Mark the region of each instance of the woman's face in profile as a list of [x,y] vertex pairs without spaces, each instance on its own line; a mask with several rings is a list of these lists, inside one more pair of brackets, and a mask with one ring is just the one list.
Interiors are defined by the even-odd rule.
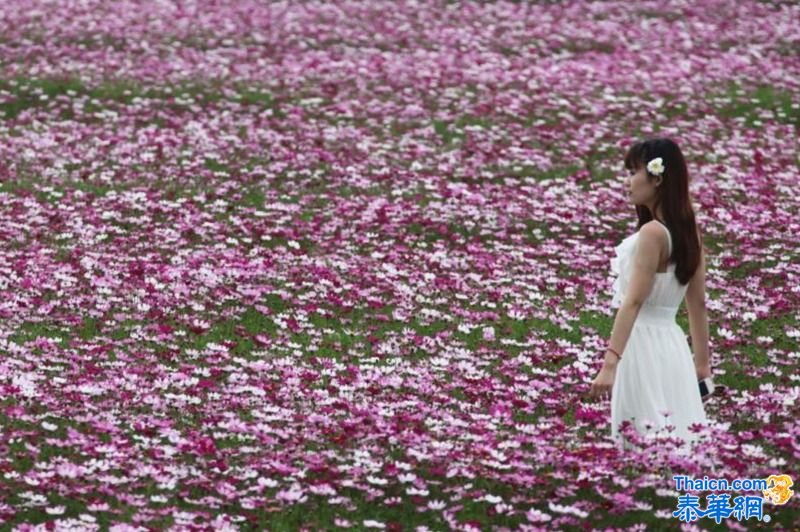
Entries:
[[627,174],[624,180],[628,201],[636,205],[647,204],[656,196],[656,184],[658,180],[652,182],[648,181],[646,168],[642,166],[635,170],[625,170]]

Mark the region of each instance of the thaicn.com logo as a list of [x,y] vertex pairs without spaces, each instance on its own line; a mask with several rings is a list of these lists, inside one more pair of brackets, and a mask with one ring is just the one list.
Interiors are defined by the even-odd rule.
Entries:
[[735,479],[731,481],[706,477],[698,479],[677,475],[673,477],[677,490],[690,492],[705,491],[760,491],[764,496],[740,495],[732,498],[730,493],[717,494],[711,493],[705,497],[706,508],[702,508],[699,497],[690,493],[679,495],[677,509],[672,515],[684,522],[693,522],[705,517],[715,520],[718,525],[723,519],[734,518],[740,521],[755,518],[766,523],[771,522],[771,516],[764,513],[764,503],[767,499],[772,505],[785,505],[794,492],[791,488],[793,481],[789,475],[780,475],[771,475],[765,479]]

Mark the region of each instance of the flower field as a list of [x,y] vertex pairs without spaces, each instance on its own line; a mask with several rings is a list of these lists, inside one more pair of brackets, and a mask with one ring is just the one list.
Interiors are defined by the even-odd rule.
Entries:
[[[680,524],[672,474],[733,479],[788,474],[797,482],[800,457],[800,194],[800,3],[745,0],[653,2],[261,2],[253,0],[71,1],[4,0],[0,13],[0,525],[15,530],[564,530],[749,529],[755,520]],[[609,403],[582,400],[599,368],[612,323],[609,263],[614,247],[635,229],[636,213],[626,199],[622,159],[627,144],[651,135],[671,136],[681,145],[689,165],[690,187],[708,258],[706,280],[712,372],[729,392],[705,404],[712,423],[688,455],[667,432],[638,440],[640,450],[621,452],[610,441]],[[775,529],[790,529],[800,518],[798,496],[784,506],[764,505]],[[684,307],[677,320],[689,334]]]

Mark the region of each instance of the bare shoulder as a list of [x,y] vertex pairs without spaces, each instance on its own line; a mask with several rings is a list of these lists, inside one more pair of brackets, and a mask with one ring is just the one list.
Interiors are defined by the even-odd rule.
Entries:
[[666,240],[666,235],[660,223],[654,220],[652,220],[644,224],[643,224],[639,231],[642,237],[648,240],[656,242],[661,242],[662,240]]
[[666,235],[664,235],[663,229],[657,227],[658,222],[652,221],[642,225],[638,232],[639,233],[637,246],[642,254],[649,255],[658,255],[662,247],[666,245]]

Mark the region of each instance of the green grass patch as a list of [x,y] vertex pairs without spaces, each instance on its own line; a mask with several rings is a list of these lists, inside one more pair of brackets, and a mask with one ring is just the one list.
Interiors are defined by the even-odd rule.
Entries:
[[50,338],[59,342],[65,343],[69,341],[71,335],[67,332],[64,332],[61,327],[47,322],[24,322],[17,328],[16,332],[9,336],[9,340],[20,345],[33,341],[41,337]]
[[776,88],[770,85],[761,84],[745,92],[736,82],[729,82],[724,93],[712,101],[719,102],[718,112],[723,116],[735,118],[743,118],[746,127],[756,127],[765,121],[773,120],[783,123],[800,127],[800,98],[796,93]]

